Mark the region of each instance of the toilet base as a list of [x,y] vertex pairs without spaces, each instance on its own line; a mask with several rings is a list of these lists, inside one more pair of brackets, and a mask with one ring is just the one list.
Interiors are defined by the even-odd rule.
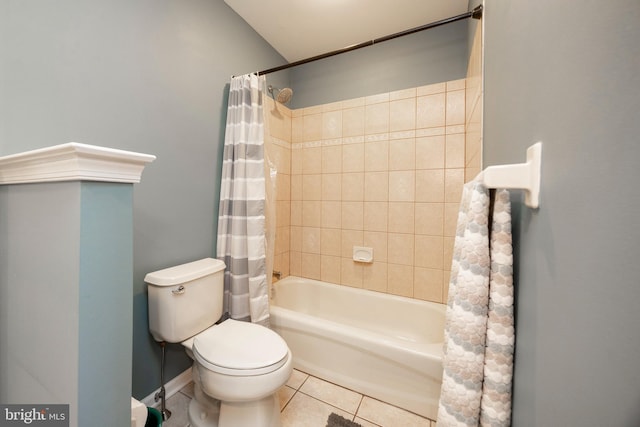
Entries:
[[247,402],[221,402],[220,408],[219,427],[244,427],[248,426],[263,427],[281,427],[280,412],[280,407],[276,393],[259,400]]
[[194,396],[189,405],[188,416],[191,427],[281,427],[280,414],[280,407],[277,392],[258,400],[241,402],[222,402],[204,393],[200,383],[200,378],[197,374],[196,364],[194,364],[193,374],[194,386]]
[[219,404],[207,407],[199,402],[194,398],[189,402],[188,413],[188,418],[191,427],[218,427],[219,411]]
[[191,427],[244,427],[248,426],[263,427],[281,427],[279,402],[275,394],[257,401],[251,402],[230,402],[226,403],[222,402],[218,405],[207,407],[196,400],[195,398],[191,400],[188,410],[188,416]]

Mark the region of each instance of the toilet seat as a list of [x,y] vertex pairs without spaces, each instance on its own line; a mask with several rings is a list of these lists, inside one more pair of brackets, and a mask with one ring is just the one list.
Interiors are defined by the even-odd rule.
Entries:
[[286,363],[289,349],[284,340],[275,332],[265,327],[247,322],[228,319],[220,324],[213,326],[194,337],[192,350],[195,358],[202,366],[214,372],[232,376],[247,376],[267,374],[278,369]]

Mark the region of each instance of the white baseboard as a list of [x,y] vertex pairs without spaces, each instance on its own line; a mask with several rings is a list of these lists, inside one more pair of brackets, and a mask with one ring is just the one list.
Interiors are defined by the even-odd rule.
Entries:
[[[165,399],[168,400],[172,396],[178,392],[192,381],[191,367],[186,370],[165,384],[165,392],[166,394]],[[156,402],[155,397],[156,393],[160,391],[159,387],[141,401],[141,402],[148,407],[152,407],[157,409],[161,406],[161,401]]]

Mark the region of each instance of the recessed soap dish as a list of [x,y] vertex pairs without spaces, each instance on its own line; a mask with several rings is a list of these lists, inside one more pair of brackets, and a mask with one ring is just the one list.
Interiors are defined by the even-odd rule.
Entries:
[[353,246],[353,260],[357,262],[368,263],[373,263],[373,248],[369,247]]

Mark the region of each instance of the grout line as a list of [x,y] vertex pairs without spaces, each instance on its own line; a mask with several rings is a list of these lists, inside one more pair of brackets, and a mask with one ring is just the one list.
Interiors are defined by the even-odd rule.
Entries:
[[305,372],[298,370],[298,372],[300,372],[306,375],[306,377],[300,384],[297,388],[289,387],[293,389],[295,391],[294,392],[280,411],[282,413],[289,404],[300,390],[304,384],[309,378],[311,375]]
[[336,406],[319,398],[299,390],[300,394],[304,395],[308,397],[338,410],[349,414],[353,416],[355,418],[356,414],[342,408]]
[[[348,388],[332,382],[299,370],[299,371],[304,373],[308,376],[303,383],[307,381],[311,376],[327,383],[332,384],[343,389],[348,390],[361,396],[360,402],[358,406],[354,415],[357,416],[365,397],[382,403],[387,405],[401,410],[415,415],[423,419],[433,422],[435,421],[429,418],[425,417],[416,413],[381,400],[367,395],[363,393]],[[300,393],[333,407],[345,412],[350,413],[350,412],[344,409],[335,406],[318,398],[304,392],[300,390]],[[362,416],[359,417],[373,424],[379,425]],[[300,388],[303,386],[301,384]]]
[[281,409],[280,412],[281,413],[285,410],[291,401],[292,401],[294,397],[298,392],[298,390],[294,389],[294,392]]
[[181,394],[191,399],[192,397],[188,394],[181,390],[185,390],[183,389],[182,389],[178,392]]
[[304,380],[296,390],[297,391],[299,391],[310,377],[311,377],[311,375],[303,371],[299,371],[301,370],[298,371],[303,373],[308,376],[304,379]]
[[344,409],[336,406],[319,398],[306,393],[300,390],[301,393],[316,400],[343,411],[355,416],[360,406],[365,395],[362,393],[348,388],[335,383],[307,373],[304,373],[308,376],[300,387],[301,389],[304,384],[309,378],[313,377],[321,381],[351,392],[356,394],[360,396],[360,401],[354,413]]
[[358,413],[359,411],[365,396],[364,394],[361,394],[360,402],[359,402],[354,415],[353,416],[353,420],[355,423],[355,419],[358,415]]

